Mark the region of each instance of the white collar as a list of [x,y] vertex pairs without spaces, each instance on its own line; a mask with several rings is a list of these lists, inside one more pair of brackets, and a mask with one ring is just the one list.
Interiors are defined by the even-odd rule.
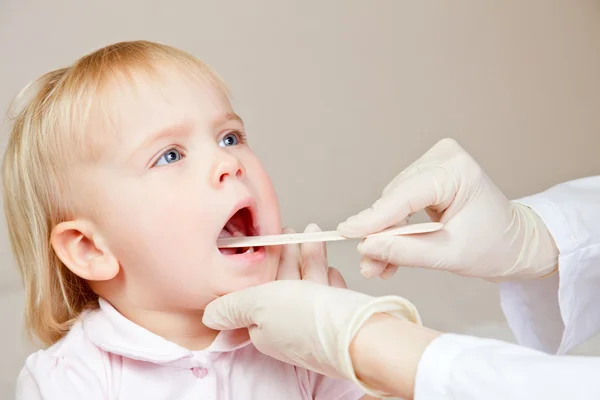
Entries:
[[184,361],[199,358],[216,358],[222,353],[236,350],[251,344],[246,328],[229,331],[221,331],[211,345],[204,350],[192,351],[165,339],[134,323],[123,316],[105,299],[99,298],[99,304],[100,308],[86,313],[82,319],[83,331],[87,338],[98,347],[105,351],[132,359],[160,364],[170,364],[175,363],[186,367],[188,363]]

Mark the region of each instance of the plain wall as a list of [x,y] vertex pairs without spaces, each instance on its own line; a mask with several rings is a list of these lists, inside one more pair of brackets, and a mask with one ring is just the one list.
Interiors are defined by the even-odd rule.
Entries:
[[[180,47],[210,64],[231,85],[238,111],[246,122],[252,147],[261,156],[279,195],[284,223],[299,230],[314,221],[324,229],[334,229],[338,222],[374,202],[387,182],[441,138],[454,137],[479,161],[497,185],[511,198],[527,195],[565,180],[598,173],[600,165],[600,1],[402,1],[398,0],[356,1],[150,1],[0,0],[0,110],[5,111],[14,95],[31,80],[49,70],[69,64],[83,54],[118,40],[147,39]],[[364,279],[359,273],[356,241],[329,244],[330,264],[340,268],[351,288],[373,294],[401,294],[417,304],[426,323],[433,328],[513,340],[500,311],[495,285],[444,273],[402,269],[390,281]],[[30,348],[24,340],[21,327],[22,289],[4,226],[0,231],[0,315],[2,319],[0,375],[0,398],[11,398],[15,378]],[[592,342],[578,351],[588,354],[600,353]],[[0,146],[7,142],[8,124],[2,125]]]

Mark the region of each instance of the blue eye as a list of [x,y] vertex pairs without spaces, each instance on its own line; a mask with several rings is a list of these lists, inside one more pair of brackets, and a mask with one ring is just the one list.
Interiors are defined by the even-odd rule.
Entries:
[[224,147],[234,146],[239,145],[241,141],[238,135],[234,133],[229,133],[223,137],[219,143],[219,146]]
[[164,152],[156,162],[153,166],[155,167],[158,166],[175,163],[181,160],[183,156],[179,150],[173,148]]

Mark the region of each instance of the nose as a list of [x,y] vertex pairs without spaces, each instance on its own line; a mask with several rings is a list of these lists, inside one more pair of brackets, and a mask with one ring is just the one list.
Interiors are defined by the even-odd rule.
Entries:
[[242,178],[246,175],[244,167],[238,158],[226,151],[220,151],[219,150],[214,162],[212,174],[212,182],[213,186],[218,187],[228,178]]

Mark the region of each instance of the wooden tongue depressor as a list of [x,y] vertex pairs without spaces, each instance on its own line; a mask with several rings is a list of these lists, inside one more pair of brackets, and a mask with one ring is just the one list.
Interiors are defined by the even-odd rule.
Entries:
[[[349,239],[335,231],[321,231],[319,232],[298,233],[275,235],[240,237],[231,237],[218,239],[217,245],[220,248],[253,247],[260,246],[267,246],[315,242],[339,241]],[[427,233],[438,231],[443,227],[443,223],[431,222],[429,223],[423,223],[392,227],[367,236],[384,236],[407,235]]]

